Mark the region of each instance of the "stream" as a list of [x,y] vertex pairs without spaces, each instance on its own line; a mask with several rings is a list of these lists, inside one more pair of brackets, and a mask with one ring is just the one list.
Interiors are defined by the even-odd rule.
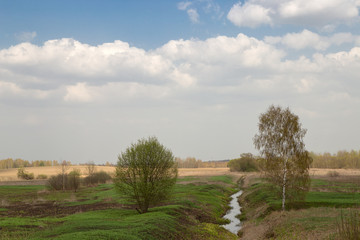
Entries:
[[241,224],[240,220],[235,216],[241,213],[240,208],[241,210],[241,207],[238,202],[238,198],[243,192],[241,189],[240,191],[230,196],[232,198],[229,205],[231,208],[223,218],[227,219],[231,221],[229,224],[223,225],[224,228],[231,232],[235,234],[239,233],[238,232],[241,228]]

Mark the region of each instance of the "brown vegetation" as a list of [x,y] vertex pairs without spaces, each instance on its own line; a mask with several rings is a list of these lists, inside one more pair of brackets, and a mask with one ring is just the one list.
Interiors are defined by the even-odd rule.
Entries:
[[313,152],[311,154],[312,159],[313,157],[313,161],[311,165],[312,168],[331,168],[335,169],[340,168],[348,168],[359,169],[360,167],[360,150],[358,151],[353,150],[349,151],[339,151],[335,154],[331,154],[326,152],[324,153],[317,154]]

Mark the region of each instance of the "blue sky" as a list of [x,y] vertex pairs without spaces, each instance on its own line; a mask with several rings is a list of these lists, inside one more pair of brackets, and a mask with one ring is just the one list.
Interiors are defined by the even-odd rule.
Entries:
[[[37,35],[33,42],[39,44],[47,40],[66,37],[70,37],[89,44],[95,45],[120,39],[138,47],[149,49],[158,47],[173,39],[188,39],[194,37],[202,39],[223,34],[237,35],[238,29],[225,21],[223,17],[219,19],[218,13],[213,10],[205,10],[206,2],[197,4],[198,10],[202,15],[199,23],[192,23],[186,12],[179,10],[176,1],[85,1],[42,1],[1,1],[1,22],[5,23],[1,30],[2,39],[1,46],[6,47],[10,46],[17,42],[16,35],[22,32],[31,32],[35,31]],[[235,1],[223,1],[221,7],[225,10],[230,9]]]
[[0,1],[0,120],[1,144],[0,159],[7,158],[66,160],[74,162],[116,162],[117,155],[133,142],[142,137],[155,136],[177,156],[184,158],[190,156],[205,160],[234,158],[245,152],[257,153],[251,140],[257,131],[258,116],[272,104],[288,107],[297,115],[308,132],[305,141],[308,150],[318,152],[359,149],[360,93],[360,55],[359,0],[274,0],[218,1],[214,0],[170,1],[39,1]]

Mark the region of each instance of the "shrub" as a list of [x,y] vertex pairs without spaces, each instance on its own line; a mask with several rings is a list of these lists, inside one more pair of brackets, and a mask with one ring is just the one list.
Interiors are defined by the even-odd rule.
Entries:
[[23,168],[19,168],[18,171],[17,175],[18,177],[19,178],[27,180],[31,180],[34,179],[34,173],[30,173],[25,171]]
[[96,172],[84,178],[84,184],[89,186],[90,185],[94,185],[106,183],[108,181],[112,179],[110,175],[107,172],[103,171],[99,171],[101,172]]
[[39,174],[37,177],[37,179],[46,179],[49,177],[47,175],[43,174]]
[[258,166],[256,160],[252,154],[248,153],[244,154],[241,154],[241,157],[237,159],[232,159],[234,160],[229,161],[228,166],[232,172],[235,171],[243,172],[247,172],[258,171]]
[[70,189],[75,191],[79,188],[80,184],[80,170],[78,169],[74,169],[74,170],[70,172],[67,176],[67,184],[66,189]]
[[[48,180],[46,185],[49,189],[54,190],[62,190],[63,188],[63,175],[61,174],[59,174],[55,176],[51,176]],[[67,175],[66,173],[65,182],[65,187],[66,185],[67,179]]]
[[[48,189],[53,190],[72,190],[76,191],[80,186],[80,170],[76,169],[67,174],[63,177],[63,174],[59,174],[55,176],[51,176],[48,180],[46,185]],[[63,188],[63,181],[65,185]]]

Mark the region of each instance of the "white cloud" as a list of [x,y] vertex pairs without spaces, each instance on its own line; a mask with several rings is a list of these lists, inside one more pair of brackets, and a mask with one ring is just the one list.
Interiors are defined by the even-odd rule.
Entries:
[[89,102],[93,100],[94,96],[93,97],[91,91],[87,85],[88,84],[81,82],[83,83],[78,83],[74,86],[69,86],[66,88],[67,92],[67,93],[64,98],[65,101],[84,102]]
[[296,49],[298,50],[306,48],[313,48],[319,50],[323,50],[327,49],[330,45],[330,43],[324,39],[319,35],[308,30],[304,30],[300,33],[289,33],[282,37],[265,37],[265,41],[271,44],[280,43],[290,48]]
[[2,72],[18,76],[15,81],[22,84],[29,84],[29,77],[31,77],[31,81],[44,82],[49,82],[45,79],[53,79],[50,85],[69,84],[86,81],[96,84],[102,84],[107,81],[122,82],[142,82],[155,84],[159,84],[164,81],[174,80],[173,76],[182,74],[170,61],[153,52],[147,52],[142,49],[130,47],[128,43],[117,41],[96,46],[92,46],[78,42],[72,39],[61,39],[46,41],[43,46],[38,46],[28,43],[23,43],[0,51],[0,77]]
[[[157,49],[147,51],[141,48],[131,47],[128,43],[120,41],[93,46],[71,39],[60,39],[48,41],[39,46],[26,42],[0,51],[0,127],[7,140],[21,123],[28,136],[37,135],[39,139],[43,137],[42,148],[56,135],[56,142],[66,150],[77,144],[84,149],[90,149],[100,143],[93,139],[108,139],[112,149],[107,149],[98,156],[110,152],[105,159],[116,158],[119,144],[124,145],[141,137],[154,134],[168,143],[176,155],[196,154],[205,160],[225,157],[238,154],[238,145],[252,147],[251,138],[256,130],[257,116],[271,104],[288,106],[300,115],[303,124],[315,137],[309,137],[309,150],[315,150],[319,141],[329,139],[329,129],[337,129],[344,119],[342,114],[347,113],[346,123],[341,131],[351,135],[358,124],[360,100],[360,47],[355,45],[358,37],[348,33],[338,33],[325,36],[306,31],[287,35],[269,37],[263,40],[241,34],[234,37],[220,36],[206,39],[172,40]],[[298,55],[293,55],[291,38],[297,38],[310,54],[302,56],[301,48]],[[203,139],[218,139],[219,135],[234,143],[232,147],[227,146],[220,152],[216,145],[221,144],[220,140],[204,143]],[[341,46],[346,43],[347,48],[329,53],[323,50],[327,44]],[[18,146],[28,146],[32,138],[27,137]],[[336,147],[344,141],[324,146]],[[337,149],[354,146],[341,144]],[[80,154],[69,159],[78,157],[83,160],[84,156]],[[357,138],[352,138],[346,144],[351,144]],[[30,149],[38,149],[32,144]],[[183,141],[185,135],[189,141]],[[207,152],[202,156],[199,152]],[[212,152],[207,149],[217,149]],[[319,128],[325,129],[322,133]]]
[[346,20],[352,19],[358,17],[359,13],[358,9],[359,5],[355,1],[351,0],[320,0],[316,1],[308,0],[291,0],[282,2],[279,7],[279,13],[281,18],[288,19],[296,19],[307,22],[312,20],[316,20],[325,23],[329,21]]
[[199,23],[199,15],[196,9],[191,9],[193,8],[189,9],[188,8],[187,13],[188,15],[190,20],[191,20],[192,23]]
[[272,22],[270,15],[271,10],[260,5],[256,4],[246,3],[242,6],[241,3],[237,3],[232,7],[227,16],[228,19],[234,24],[240,27],[244,26],[247,27],[256,27],[263,24],[268,25],[270,25]]
[[50,92],[39,89],[25,89],[12,82],[2,81],[0,78],[0,99],[11,99],[13,100],[18,98],[23,99],[46,100],[50,95],[52,93]]
[[38,34],[34,31],[32,32],[23,32],[15,34],[15,38],[20,42],[31,42],[37,35]]
[[[280,91],[297,94],[314,94],[325,89],[335,90],[338,86],[345,86],[357,93],[360,63],[360,48],[354,47],[349,51],[336,52],[331,54],[319,53],[331,45],[353,42],[358,38],[348,33],[340,33],[326,37],[304,30],[303,32],[288,34],[282,37],[268,37],[263,41],[240,34],[235,37],[220,36],[202,41],[194,39],[190,40],[173,40],[157,49],[149,51],[132,47],[121,41],[92,46],[70,39],[53,40],[45,42],[43,46],[38,46],[28,43],[23,43],[0,51],[0,94],[2,98],[18,96],[37,99],[51,99],[55,101],[62,99],[67,102],[105,102],[109,100],[122,101],[127,98],[138,98],[142,96],[148,99],[171,98],[178,94],[187,93],[205,88],[216,88],[220,97],[229,86],[233,94],[240,93],[255,94],[260,91],[271,95]],[[291,48],[311,48],[315,50],[313,57],[300,57],[296,59],[287,59],[282,45]]]
[[347,43],[352,43],[356,42],[357,36],[355,36],[350,33],[337,33],[330,36],[322,36],[306,29],[299,33],[289,33],[281,37],[277,36],[266,36],[264,39],[267,43],[275,45],[277,44],[281,44],[289,48],[300,50],[308,48],[312,48],[320,51],[324,51],[333,45],[338,46]]
[[179,10],[185,10],[193,3],[189,1],[184,1],[186,2],[179,2],[177,6]]
[[335,26],[342,23],[350,23],[359,22],[359,9],[360,5],[359,1],[349,0],[319,0],[315,1],[311,0],[269,0],[265,1],[261,0],[248,0],[242,5],[239,3],[234,4],[228,14],[228,19],[234,24],[238,26],[256,27],[262,24],[290,24],[320,27],[323,31],[330,32],[334,31]]

